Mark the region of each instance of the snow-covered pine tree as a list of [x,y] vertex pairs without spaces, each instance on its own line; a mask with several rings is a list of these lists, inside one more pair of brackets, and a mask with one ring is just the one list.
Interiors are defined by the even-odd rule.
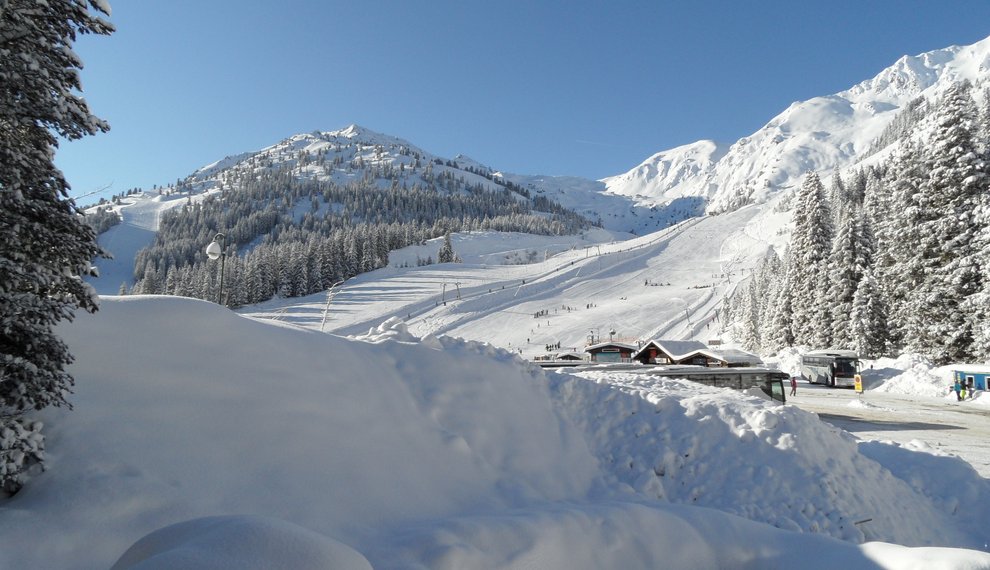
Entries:
[[771,329],[763,334],[764,350],[772,354],[778,352],[784,348],[794,346],[796,341],[794,332],[792,288],[790,284],[786,271],[783,281],[780,285],[779,294],[775,300],[773,312],[768,313],[771,317]]
[[847,204],[849,196],[849,192],[839,172],[835,172],[832,176],[827,195],[828,202],[832,216],[832,224],[834,228],[840,227],[842,214],[847,208]]
[[[990,192],[984,190],[979,197],[979,202],[973,210],[974,219],[980,228],[975,237],[973,247],[974,247],[976,264],[980,270],[981,286],[979,291],[967,299],[964,307],[971,316],[974,332],[972,351],[976,360],[990,361]],[[982,153],[986,166],[990,161],[990,87],[983,90],[983,104],[980,109],[977,134],[978,150]]]
[[869,177],[865,169],[861,168],[854,173],[851,181],[847,186],[847,191],[846,193],[847,201],[853,204],[858,208],[862,207],[865,201],[866,189]]
[[799,192],[794,215],[794,228],[788,255],[787,280],[790,287],[790,297],[793,322],[792,329],[796,343],[813,345],[817,347],[827,347],[831,334],[829,306],[824,302],[828,291],[827,262],[831,249],[832,234],[831,217],[825,198],[824,188],[816,172],[810,172],[806,177]]
[[841,208],[838,230],[833,242],[828,264],[829,268],[828,275],[830,286],[827,298],[830,307],[831,344],[834,348],[851,349],[852,332],[849,326],[849,319],[852,312],[853,299],[864,269],[857,262],[857,216],[847,208]]
[[19,489],[32,462],[43,461],[39,425],[22,417],[27,410],[68,404],[66,397],[73,380],[63,368],[73,360],[65,343],[54,334],[55,324],[72,318],[74,309],[97,310],[97,296],[80,277],[91,271],[91,259],[100,253],[94,233],[68,195],[68,184],[53,162],[58,136],[71,140],[108,130],[107,124],[91,114],[84,100],[76,94],[81,90],[79,75],[81,61],[71,50],[78,33],[110,34],[114,28],[97,14],[108,14],[109,7],[104,1],[58,0],[7,0],[0,9],[0,213],[0,392],[0,486],[8,493]]
[[867,270],[860,281],[853,299],[849,325],[851,332],[851,341],[850,348],[856,351],[862,357],[878,357],[886,353],[888,349],[887,343],[888,323],[886,309],[882,298],[874,280],[871,270]]
[[736,291],[731,300],[731,311],[727,312],[726,318],[732,318],[732,336],[734,341],[738,343],[745,349],[751,351],[759,351],[761,346],[758,325],[758,295],[759,297],[758,286],[754,279]]
[[877,248],[874,276],[886,305],[890,321],[888,339],[892,352],[900,351],[909,344],[909,322],[912,317],[911,295],[925,280],[924,253],[919,246],[922,240],[920,233],[921,223],[929,214],[920,188],[927,178],[928,166],[923,159],[921,146],[909,140],[891,160],[887,175],[884,180],[871,187],[867,202],[868,210],[875,221]]
[[970,84],[963,82],[954,85],[946,91],[933,116],[934,131],[927,147],[931,155],[929,176],[920,189],[928,211],[919,228],[919,248],[924,260],[925,280],[912,294],[912,318],[909,322],[910,342],[914,350],[927,354],[940,363],[965,361],[973,357],[974,324],[965,304],[968,298],[982,290],[976,241],[980,226],[975,214],[988,189],[987,166],[976,142],[976,106],[970,94]]
[[762,275],[761,279],[764,284],[764,290],[759,320],[761,351],[776,353],[783,349],[785,345],[780,343],[781,339],[774,329],[774,324],[778,319],[778,314],[781,310],[782,291],[786,282],[786,272],[782,261],[772,247],[761,264],[760,271]]
[[829,260],[829,268],[830,288],[828,296],[828,303],[831,307],[832,337],[831,346],[838,348],[852,348],[854,333],[849,325],[856,291],[865,272],[872,264],[874,241],[869,220],[856,209],[854,204],[850,202],[843,209],[840,220],[840,227],[834,240]]
[[446,263],[455,262],[456,255],[453,249],[451,241],[451,235],[449,231],[444,234],[444,240],[437,257],[438,263]]

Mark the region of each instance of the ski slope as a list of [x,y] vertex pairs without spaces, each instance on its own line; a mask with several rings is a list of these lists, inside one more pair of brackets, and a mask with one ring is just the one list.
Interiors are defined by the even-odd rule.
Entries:
[[[163,213],[172,208],[186,203],[187,197],[175,195],[167,197],[150,193],[142,193],[124,197],[112,207],[121,217],[121,222],[100,235],[98,240],[101,247],[110,254],[111,258],[97,258],[94,263],[99,273],[99,278],[86,278],[101,296],[117,294],[122,283],[130,287],[134,281],[134,264],[137,253],[154,242]],[[197,196],[197,201],[203,197]]]
[[719,309],[724,296],[743,280],[768,247],[767,242],[749,235],[747,229],[764,211],[755,205],[727,215],[691,219],[661,232],[626,241],[572,248],[529,265],[445,264],[404,268],[387,268],[353,278],[334,290],[329,304],[325,293],[297,299],[281,299],[239,310],[249,316],[281,320],[342,335],[360,334],[391,318],[400,318],[414,335],[441,334],[489,342],[529,358],[545,353],[545,345],[559,345],[561,350],[581,350],[592,333],[597,337],[630,340],[656,338],[709,340],[719,336]]

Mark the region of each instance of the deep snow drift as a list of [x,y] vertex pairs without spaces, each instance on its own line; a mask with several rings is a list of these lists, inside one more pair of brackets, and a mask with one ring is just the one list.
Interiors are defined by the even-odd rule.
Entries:
[[[537,369],[505,350],[448,337],[417,339],[395,320],[360,338],[349,339],[243,317],[206,302],[168,297],[109,297],[100,312],[59,328],[76,356],[74,410],[47,410],[49,469],[8,502],[0,524],[0,567],[106,568],[120,558],[119,568],[207,567],[212,560],[242,561],[249,544],[259,567],[276,564],[292,567],[519,567],[698,567],[911,568],[990,567],[990,555],[978,551],[857,542],[870,539],[916,546],[983,548],[990,507],[988,484],[963,461],[897,449],[895,453],[861,453],[854,439],[793,406],[777,406],[761,398],[674,381],[595,372],[580,377]],[[946,476],[960,485],[949,489],[936,483]]]

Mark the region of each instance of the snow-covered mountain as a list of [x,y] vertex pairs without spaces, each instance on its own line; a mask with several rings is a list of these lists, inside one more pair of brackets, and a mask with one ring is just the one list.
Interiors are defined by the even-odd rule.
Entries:
[[919,97],[930,99],[953,83],[968,79],[973,85],[977,99],[990,74],[990,42],[989,38],[969,46],[955,46],[914,56],[905,56],[875,76],[839,93],[794,103],[756,132],[729,145],[703,141],[657,153],[626,173],[604,179],[607,193],[627,197],[642,206],[664,204],[678,198],[695,197],[705,201],[708,213],[725,212],[746,204],[763,202],[773,194],[798,186],[804,174],[814,169],[824,176],[854,166],[875,150],[875,141],[903,108]]
[[236,189],[236,178],[265,170],[288,169],[294,177],[330,181],[340,184],[371,180],[381,186],[399,185],[403,187],[428,186],[439,177],[448,176],[463,180],[467,185],[493,191],[508,190],[516,192],[520,199],[545,197],[595,222],[599,221],[609,230],[641,234],[662,229],[686,218],[703,213],[700,209],[682,204],[635,204],[623,196],[607,194],[603,183],[576,177],[553,177],[517,175],[502,172],[464,155],[446,158],[435,155],[403,139],[381,133],[356,125],[351,125],[343,129],[297,134],[258,151],[229,156],[200,168],[185,179],[182,185],[186,192],[207,193],[223,186]]
[[[131,209],[143,211],[142,231],[155,232],[159,211],[220,190],[236,191],[239,180],[270,170],[286,172],[297,178],[331,180],[339,184],[358,182],[407,188],[455,179],[460,187],[509,192],[519,200],[535,203],[544,197],[601,224],[613,232],[646,235],[697,215],[725,213],[753,203],[763,203],[799,186],[804,175],[813,169],[823,177],[875,160],[900,142],[888,132],[895,119],[918,107],[918,101],[935,99],[948,85],[964,80],[971,82],[976,100],[985,100],[983,91],[990,82],[990,38],[969,46],[955,46],[915,56],[905,56],[879,74],[839,93],[794,103],[758,131],[731,144],[703,140],[658,153],[626,173],[596,181],[577,177],[528,175],[505,172],[463,155],[450,158],[439,157],[405,140],[354,125],[335,131],[318,131],[294,135],[261,150],[227,157],[193,172],[175,188],[165,189],[157,204],[137,205]],[[118,252],[115,264],[132,268]]]
[[354,125],[338,130],[297,134],[261,150],[227,157],[193,172],[185,181],[196,190],[207,191],[246,172],[289,167],[294,175],[344,183],[376,177],[383,184],[396,180],[409,187],[445,173],[491,190],[516,187],[536,196],[542,195],[593,220],[600,219],[607,229],[643,234],[666,227],[692,214],[725,212],[750,203],[761,203],[774,194],[798,186],[804,174],[814,169],[822,176],[857,165],[877,150],[878,139],[898,114],[919,98],[932,99],[953,82],[971,81],[977,100],[990,79],[990,37],[969,46],[955,46],[902,58],[880,73],[842,92],[793,103],[756,132],[731,144],[705,140],[658,152],[629,171],[597,181],[576,177],[508,173],[462,155],[451,158],[439,157],[403,139]]

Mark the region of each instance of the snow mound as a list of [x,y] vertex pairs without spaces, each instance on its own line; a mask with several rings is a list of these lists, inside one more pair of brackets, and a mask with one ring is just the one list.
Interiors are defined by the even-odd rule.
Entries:
[[[0,517],[0,568],[106,568],[116,560],[135,567],[153,553],[181,567],[184,552],[195,562],[233,555],[256,536],[261,558],[279,559],[281,546],[300,540],[314,557],[361,553],[346,560],[376,567],[605,567],[736,568],[799,567],[803,559],[819,561],[802,567],[876,568],[860,541],[879,540],[908,544],[982,548],[990,502],[988,484],[961,460],[889,446],[862,448],[847,434],[794,407],[684,381],[601,372],[584,376],[547,372],[502,349],[483,343],[438,336],[427,343],[412,341],[399,322],[390,322],[361,341],[257,321],[205,302],[175,297],[103,297],[101,311],[58,327],[77,359],[69,369],[77,380],[72,410],[44,410],[50,468],[4,505],[8,516]],[[883,554],[883,568],[911,568],[912,549]],[[960,555],[974,567],[990,567],[990,556],[972,550]],[[952,551],[937,549],[932,556],[947,561]],[[932,485],[948,472],[951,487]],[[260,519],[209,519],[236,514]]]
[[781,370],[792,376],[800,376],[801,370],[801,354],[809,350],[805,347],[797,346],[799,347],[789,347],[782,350],[777,354],[772,356],[766,356],[763,360],[768,364],[774,365]]
[[893,360],[889,359],[879,359],[874,364],[875,369],[863,371],[864,380],[871,389],[880,392],[916,395],[931,397],[944,397],[949,395],[951,382],[949,375],[943,368],[934,368],[930,360],[917,354],[904,354]]
[[291,568],[295,570],[323,570],[329,568],[341,570],[371,570],[371,565],[362,555],[346,545],[288,522],[270,518],[254,516],[223,516],[202,518],[175,524],[153,532],[140,539],[124,553],[111,570],[211,570],[219,568],[236,568],[240,570],[264,570],[272,568]]
[[370,329],[368,333],[363,335],[353,335],[353,339],[373,343],[380,343],[389,340],[393,340],[399,342],[418,342],[420,339],[409,332],[405,323],[399,317],[391,317],[378,326]]
[[[591,382],[561,384],[558,396],[587,435],[590,448],[602,464],[609,488],[623,488],[648,498],[713,508],[784,529],[818,533],[853,542],[879,540],[915,545],[952,543],[955,508],[939,508],[923,489],[891,475],[892,467],[863,455],[854,437],[819,420],[817,415],[792,406],[780,406],[727,389],[716,389],[681,380],[652,377],[641,374],[588,371],[579,374]],[[968,468],[971,485],[990,493],[990,486],[965,462],[952,458]],[[869,525],[856,523],[869,518]]]

